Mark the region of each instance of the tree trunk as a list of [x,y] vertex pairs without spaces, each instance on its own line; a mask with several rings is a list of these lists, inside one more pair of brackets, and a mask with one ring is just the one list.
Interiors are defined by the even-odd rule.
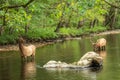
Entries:
[[110,29],[114,29],[114,27],[116,20],[115,22],[116,17],[117,9],[113,7],[111,11],[112,11],[110,19],[111,22],[109,26],[110,26]]
[[77,29],[81,28],[84,24],[84,20],[79,20],[78,22]]
[[61,27],[61,20],[57,25],[55,32],[58,32],[60,27]]
[[27,33],[29,28],[29,24],[26,24],[25,27],[25,33]]
[[0,26],[0,35],[2,35],[3,34],[4,30],[3,26]]
[[63,20],[65,8],[65,5],[63,8],[62,14],[58,23],[56,28],[54,32],[58,32],[60,27],[61,27]]
[[111,6],[108,16],[107,13],[105,17],[105,21],[104,25],[107,26],[108,25],[110,29],[114,29],[114,24],[115,26],[117,12],[117,8]]
[[94,28],[95,25],[98,24],[98,19],[94,19],[94,20],[90,22],[90,28]]
[[0,26],[0,35],[2,35],[4,31],[4,27],[5,27],[7,23],[6,20],[6,14],[8,10],[6,9],[4,14],[5,15],[1,16],[2,22],[2,26]]
[[70,26],[70,24],[72,16],[72,11],[69,16],[68,21],[67,21],[65,26],[68,27]]

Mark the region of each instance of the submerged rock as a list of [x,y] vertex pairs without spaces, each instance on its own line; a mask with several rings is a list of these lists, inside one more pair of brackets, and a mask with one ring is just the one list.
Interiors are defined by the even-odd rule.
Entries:
[[[103,59],[104,58],[100,57],[100,55],[92,51],[91,52],[87,52],[84,56],[83,54],[83,58],[82,56],[81,58],[77,63],[77,65],[84,66],[90,66],[96,64],[100,64],[101,66]],[[93,62],[95,62],[96,60],[96,63],[93,64]]]
[[100,55],[94,52],[88,52],[84,55],[82,56],[84,57],[80,57],[82,58],[78,61],[73,63],[74,64],[69,64],[65,62],[58,61],[52,60],[48,61],[44,66],[43,64],[43,68],[48,68],[46,69],[51,68],[64,69],[64,68],[71,69],[79,69],[91,67],[100,67],[102,65],[102,61],[103,61],[102,57],[98,56]]
[[65,68],[69,67],[69,64],[68,64],[64,62],[51,60],[49,61],[42,67],[47,68]]

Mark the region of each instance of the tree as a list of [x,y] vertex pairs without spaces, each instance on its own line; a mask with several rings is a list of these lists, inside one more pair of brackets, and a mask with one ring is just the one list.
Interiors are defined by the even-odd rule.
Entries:
[[109,2],[105,0],[103,1],[110,6],[108,13],[107,15],[106,13],[105,20],[105,26],[109,25],[108,26],[111,28],[109,29],[114,29],[115,27],[115,23],[117,23],[117,17],[119,14],[118,13],[118,9],[120,9],[120,4],[118,0],[114,0],[111,2]]
[[30,15],[27,15],[27,13],[26,9],[28,9],[28,6],[35,0],[28,0],[30,1],[26,0],[23,1],[21,0],[16,1],[12,0],[14,1],[8,0],[3,0],[2,2],[1,0],[0,9],[0,25],[1,23],[0,28],[0,35],[3,35],[1,34],[7,30],[9,33],[9,34],[13,33],[14,30],[18,30],[20,27],[21,26],[22,26],[28,22],[29,19],[30,21]]

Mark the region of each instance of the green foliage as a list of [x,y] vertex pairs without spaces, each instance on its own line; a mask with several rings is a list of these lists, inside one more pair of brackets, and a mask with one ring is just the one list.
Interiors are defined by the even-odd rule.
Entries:
[[85,34],[94,33],[101,32],[102,31],[106,31],[108,29],[106,27],[100,26],[96,26],[93,28],[85,28],[83,29]]
[[[39,40],[44,39],[52,39],[60,37],[61,35],[66,37],[71,36],[78,36],[91,33],[95,33],[107,30],[107,27],[104,27],[103,22],[104,24],[105,19],[105,15],[109,13],[110,6],[104,2],[104,0],[100,1],[102,0],[35,0],[25,8],[26,7],[20,6],[22,7],[8,8],[3,8],[5,7],[22,5],[26,4],[29,0],[3,0],[1,1],[0,2],[0,33],[2,33],[0,36],[0,44],[15,43],[16,43],[16,39],[18,38],[18,35],[22,35],[29,39]],[[120,16],[118,13],[115,28],[120,28],[119,23],[120,25],[119,20]],[[60,28],[59,33],[56,33],[54,32],[59,22],[62,22],[59,28]],[[90,29],[90,24],[96,19],[97,21],[92,29],[91,27]],[[83,21],[83,27],[80,28],[79,25],[78,27],[79,21]],[[119,3],[115,3],[117,2],[113,0],[111,1],[118,6],[119,6]],[[25,33],[27,24],[29,26],[27,33]],[[79,29],[76,28],[78,28],[79,26]]]
[[[120,21],[120,15],[115,16],[117,17],[115,25],[115,28],[120,29],[120,24],[119,19]],[[120,11],[118,11],[118,14],[120,14]]]
[[29,30],[27,34],[24,34],[28,37],[27,38],[36,40],[41,39],[50,39],[57,38],[57,34],[54,32],[54,28],[48,27],[44,28],[33,28],[30,30]]
[[18,35],[17,34],[7,35],[9,34],[5,34],[1,36],[0,37],[0,44],[4,45],[7,44],[16,44],[17,43]]
[[7,31],[7,33],[11,32],[8,30],[12,28],[14,32],[15,31],[17,32],[23,30],[26,25],[29,24],[30,21],[32,17],[31,13],[33,9],[33,7],[28,5],[27,8],[26,8],[21,5],[25,5],[29,0],[6,0],[8,1],[4,0],[6,1],[0,2],[3,4],[0,4],[0,25],[4,25],[4,31]]
[[78,30],[75,28],[71,28],[73,27],[69,28],[61,28],[59,33],[61,33],[61,35],[68,36],[76,36],[78,34]]
[[94,28],[90,28],[84,27],[80,29],[72,28],[74,27],[68,28],[61,28],[59,33],[64,36],[78,36],[86,34],[95,33],[103,31],[106,31],[108,29],[106,27],[100,26],[95,26]]

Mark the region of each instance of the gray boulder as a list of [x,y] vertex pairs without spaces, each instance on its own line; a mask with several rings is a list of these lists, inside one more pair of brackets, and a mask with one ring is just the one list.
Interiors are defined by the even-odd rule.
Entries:
[[92,67],[98,67],[102,65],[103,59],[104,58],[100,57],[100,55],[95,52],[91,51],[92,52],[87,52],[86,54],[82,56],[80,60],[76,62],[68,64],[69,63],[58,61],[52,60],[48,61],[44,66],[43,64],[43,68],[48,68],[46,69],[51,68],[62,69],[66,68],[69,69],[78,69]]

